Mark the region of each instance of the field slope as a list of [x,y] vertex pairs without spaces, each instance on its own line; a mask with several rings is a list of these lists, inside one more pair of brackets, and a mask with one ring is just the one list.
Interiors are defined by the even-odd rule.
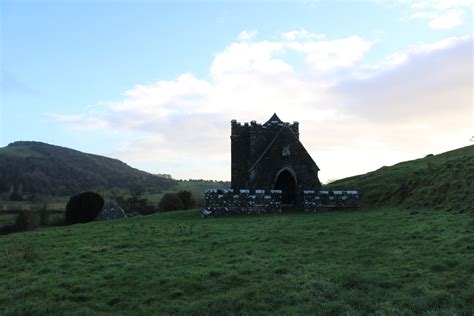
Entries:
[[362,175],[347,178],[336,181],[325,187],[329,189],[343,188],[348,189],[355,189],[360,190],[363,204],[367,206],[397,206],[427,208],[458,212],[474,212],[474,145],[435,155],[429,155],[424,158],[399,163],[389,167],[383,167],[375,171]]
[[470,213],[454,214],[450,212],[414,211],[387,208],[381,209],[319,213],[298,213],[201,219],[198,211],[163,213],[137,218],[46,229],[0,237],[0,314],[93,314],[97,313],[148,314],[178,313],[193,314],[310,314],[365,314],[372,313],[393,315],[408,314],[443,315],[474,314],[474,219]]

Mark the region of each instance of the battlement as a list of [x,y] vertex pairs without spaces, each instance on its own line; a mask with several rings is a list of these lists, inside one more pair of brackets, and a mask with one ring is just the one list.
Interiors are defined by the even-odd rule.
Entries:
[[202,217],[211,217],[236,214],[242,214],[277,213],[281,212],[281,200],[282,190],[265,190],[259,189],[255,190],[241,189],[237,190],[229,189],[222,190],[212,189],[205,190],[204,207],[202,211]]
[[277,121],[269,121],[265,123],[258,123],[254,120],[250,122],[246,122],[242,123],[234,119],[231,122],[231,136],[245,136],[249,135],[253,133],[261,133],[270,132],[272,133],[279,130],[283,127],[288,127],[293,130],[293,131],[298,137],[299,133],[299,122],[295,121],[292,123]]
[[[204,207],[202,213],[202,217],[212,217],[225,215],[244,214],[277,213],[282,212],[282,190],[269,190],[257,189],[253,190],[245,189],[226,189],[222,190],[216,189],[205,189]],[[358,207],[359,192],[354,190],[348,191],[337,190],[327,191],[303,190],[304,201],[303,206],[304,211],[311,212],[329,211],[339,209],[353,209]]]

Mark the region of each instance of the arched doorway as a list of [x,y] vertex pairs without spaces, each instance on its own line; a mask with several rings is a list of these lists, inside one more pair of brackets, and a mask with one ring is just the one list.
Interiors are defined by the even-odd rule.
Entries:
[[296,201],[296,180],[293,174],[287,169],[282,169],[277,176],[274,188],[277,190],[282,190],[282,204],[291,205],[295,205]]

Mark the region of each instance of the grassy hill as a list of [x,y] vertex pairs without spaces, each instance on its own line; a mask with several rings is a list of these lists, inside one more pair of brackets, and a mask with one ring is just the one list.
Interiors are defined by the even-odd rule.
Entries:
[[474,311],[474,218],[469,214],[391,209],[376,209],[319,213],[295,213],[201,219],[198,210],[156,214],[144,217],[45,229],[0,237],[0,314],[212,314],[368,314],[391,315],[415,314],[436,315],[471,315]]
[[399,163],[389,167],[383,167],[375,171],[362,175],[347,178],[335,181],[325,187],[329,189],[341,188],[346,189],[356,189],[360,191],[362,203],[367,206],[398,206],[424,208],[461,212],[467,211],[474,212],[474,146],[469,146],[437,155],[429,155],[424,158]]
[[164,190],[175,184],[174,180],[163,178],[131,167],[119,160],[85,153],[71,149],[38,142],[16,142],[0,149],[0,193],[9,192],[13,187],[16,191],[21,189],[24,193],[54,195],[66,195],[88,190],[92,190],[116,188],[130,188],[140,187],[144,189]]

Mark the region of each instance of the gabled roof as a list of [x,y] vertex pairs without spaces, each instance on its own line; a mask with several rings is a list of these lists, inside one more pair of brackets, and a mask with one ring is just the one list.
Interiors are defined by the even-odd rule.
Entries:
[[[289,126],[283,126],[278,132],[269,144],[265,149],[260,156],[252,165],[249,169],[249,172],[253,170],[260,162],[266,154],[271,148],[277,140],[282,134],[283,133],[287,133],[293,137],[296,142],[295,143],[302,147],[303,152],[309,157],[316,167],[318,171],[320,170],[318,166],[316,164],[303,145],[298,138],[294,133],[291,128],[287,127]],[[275,113],[273,117],[271,118],[275,117],[279,120]]]
[[276,124],[283,123],[277,115],[275,112],[272,116],[264,125]]

